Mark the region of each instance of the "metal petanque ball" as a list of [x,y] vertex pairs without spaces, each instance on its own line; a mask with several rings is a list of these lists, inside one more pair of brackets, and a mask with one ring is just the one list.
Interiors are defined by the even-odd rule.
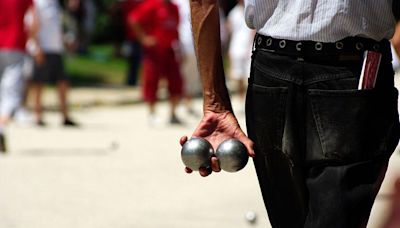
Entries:
[[211,164],[211,157],[213,156],[214,152],[214,151],[211,144],[206,140],[202,138],[192,138],[185,142],[185,143],[182,147],[181,154],[181,158],[186,167],[187,167],[193,170],[199,170],[200,167],[209,167]]
[[247,150],[244,144],[238,140],[234,139],[228,139],[220,144],[217,149],[216,151],[216,155],[219,161],[220,166],[222,170],[229,172],[236,172],[240,170],[245,167],[248,161],[248,155]]

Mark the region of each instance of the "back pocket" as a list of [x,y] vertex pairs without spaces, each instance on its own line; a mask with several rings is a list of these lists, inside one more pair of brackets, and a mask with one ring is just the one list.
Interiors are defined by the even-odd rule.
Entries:
[[249,84],[248,97],[246,104],[247,116],[247,122],[249,134],[254,141],[258,150],[266,154],[272,150],[276,150],[281,151],[282,147],[282,138],[285,121],[285,113],[287,100],[288,88],[284,87],[269,87],[252,84]]
[[331,159],[343,161],[358,161],[367,160],[383,154],[390,155],[397,144],[399,136],[399,126],[397,108],[397,100],[398,92],[394,87],[387,90],[324,90],[310,89],[308,93],[309,97],[312,115],[317,129],[322,149],[324,159]]

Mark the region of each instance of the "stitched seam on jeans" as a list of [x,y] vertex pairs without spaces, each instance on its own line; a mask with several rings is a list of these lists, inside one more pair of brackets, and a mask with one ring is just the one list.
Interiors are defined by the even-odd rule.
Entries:
[[315,95],[327,97],[346,97],[369,96],[369,93],[375,93],[375,90],[373,89],[367,89],[363,90],[351,89],[331,90],[313,89],[309,89],[309,94],[311,95]]
[[321,122],[322,122],[320,117],[318,113],[318,109],[316,106],[315,102],[311,99],[310,99],[312,111],[312,113],[314,117],[314,121],[317,127],[317,130],[321,146],[321,147],[323,154],[324,157],[328,157],[326,155],[325,146],[324,146],[326,141],[323,132],[323,128]]
[[283,153],[282,148],[282,141],[284,124],[283,123],[284,117],[282,116],[286,116],[286,113],[284,112],[286,103],[286,99],[283,98],[286,98],[286,93],[279,92],[279,104],[281,104],[277,107],[279,107],[278,114],[278,121],[275,123],[277,124],[276,129],[280,130],[279,131],[275,137],[276,137],[274,140],[279,150]]
[[353,76],[352,74],[350,78],[348,73],[341,73],[337,74],[322,74],[318,77],[303,81],[305,85],[309,85],[315,83],[321,82],[322,81],[337,80],[339,79],[354,78],[354,74]]
[[261,64],[260,64],[256,62],[255,61],[254,66],[255,68],[263,73],[268,75],[279,80],[280,80],[284,81],[301,85],[303,80],[292,77],[288,79],[287,74],[278,73],[274,71],[268,69]]

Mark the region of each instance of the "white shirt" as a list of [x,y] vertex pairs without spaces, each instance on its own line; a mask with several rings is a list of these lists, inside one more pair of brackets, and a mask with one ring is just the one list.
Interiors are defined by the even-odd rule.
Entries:
[[253,35],[252,31],[246,25],[244,18],[244,5],[237,4],[230,12],[227,18],[227,21],[229,25],[230,30],[231,38],[229,46],[229,55],[232,57],[248,57],[250,56],[253,39]]
[[40,28],[38,36],[39,44],[45,53],[61,53],[63,50],[62,27],[61,22],[61,13],[59,5],[57,0],[34,0],[35,5],[37,8],[40,24]]
[[389,39],[394,35],[395,19],[392,12],[392,1],[398,0],[248,0],[246,3],[246,22],[248,26],[257,29],[258,33],[276,38],[295,40],[308,40],[324,42],[334,42],[347,37],[359,36],[373,39],[379,41],[385,38]]
[[182,50],[184,54],[194,55],[194,46],[192,34],[192,30],[190,20],[190,8],[189,1],[187,0],[174,0],[173,2],[178,6],[180,17],[179,30],[179,38]]

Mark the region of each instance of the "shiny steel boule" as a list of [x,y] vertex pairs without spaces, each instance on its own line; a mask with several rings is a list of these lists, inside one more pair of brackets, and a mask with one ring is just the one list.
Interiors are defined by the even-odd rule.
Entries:
[[238,140],[234,139],[228,139],[220,144],[217,149],[216,151],[216,155],[219,161],[220,166],[222,170],[229,172],[236,172],[240,170],[245,167],[248,161],[248,155],[247,150],[244,144]]
[[185,143],[182,147],[181,154],[181,158],[185,166],[193,170],[199,170],[200,167],[209,167],[211,164],[211,157],[213,156],[214,152],[214,151],[211,144],[206,140],[202,138],[192,138],[185,142]]

